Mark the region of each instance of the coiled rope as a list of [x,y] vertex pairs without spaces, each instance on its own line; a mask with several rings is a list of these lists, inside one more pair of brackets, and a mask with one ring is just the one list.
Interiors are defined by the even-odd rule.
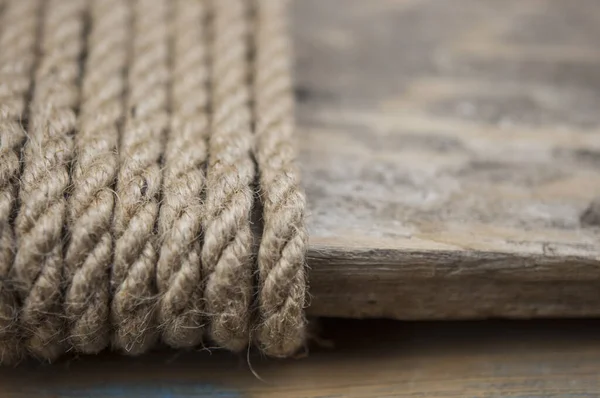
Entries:
[[[217,345],[238,352],[254,342],[266,355],[287,356],[296,352],[305,340],[306,253],[305,200],[301,189],[295,149],[290,44],[287,29],[287,1],[281,0],[4,0],[0,7],[0,263],[0,364],[16,363],[26,354],[51,362],[65,352],[96,353],[109,347],[130,354],[142,354],[160,341],[176,348]],[[262,231],[257,235],[255,220],[260,220]]]

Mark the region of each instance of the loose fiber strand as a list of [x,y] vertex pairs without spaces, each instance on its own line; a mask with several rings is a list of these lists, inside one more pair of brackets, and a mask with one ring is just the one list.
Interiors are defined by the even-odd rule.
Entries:
[[117,148],[119,139],[118,125],[123,115],[124,70],[126,66],[129,13],[126,0],[104,0],[91,2],[91,29],[88,39],[88,54],[84,70],[78,134],[75,138],[76,158],[72,171],[73,188],[69,203],[69,229],[71,234],[65,262],[67,284],[65,302],[65,312],[69,325],[69,340],[76,350],[86,353],[97,353],[109,344],[109,277],[113,250],[112,223],[114,204],[113,186],[118,168]]
[[205,184],[205,169],[208,153],[207,80],[208,76],[205,22],[207,12],[205,1],[175,0],[171,26],[173,49],[172,53],[171,108],[170,132],[164,156],[163,185],[163,196],[159,219],[160,255],[157,267],[157,284],[160,295],[158,316],[164,342],[174,347],[191,347],[200,343],[202,338],[203,289],[200,259],[200,239],[202,216],[202,195]]
[[305,255],[308,240],[304,220],[305,198],[300,186],[293,136],[294,127],[290,45],[286,29],[286,0],[254,0],[256,20],[254,75],[256,154],[260,175],[260,189],[264,210],[263,216],[264,228],[258,256],[259,278],[259,305],[260,321],[257,332],[257,340],[265,353],[274,356],[287,356],[293,354],[305,340],[305,324],[304,310],[306,290]]
[[26,346],[33,355],[49,360],[55,359],[65,348],[61,285],[63,274],[63,229],[65,225],[67,203],[64,195],[70,185],[69,166],[73,153],[72,137],[76,128],[76,109],[79,99],[78,77],[79,73],[79,60],[82,55],[84,44],[83,42],[85,0],[49,0],[45,6],[41,42],[42,56],[35,77],[35,88],[30,111],[29,138],[24,151],[24,166],[20,189],[20,206],[16,220],[17,253],[14,265],[15,278],[23,305],[20,315]]
[[39,0],[10,1],[2,11],[0,43],[0,364],[12,364],[20,359],[22,352],[18,337],[17,318],[17,299],[14,289],[9,280],[16,245],[14,229],[11,218],[15,210],[20,171],[20,154],[26,135],[22,122],[26,114],[27,97],[32,85],[32,74],[36,56],[35,52],[39,13]]
[[158,215],[161,183],[161,158],[168,125],[167,104],[168,57],[167,0],[138,0],[133,2],[133,41],[128,78],[128,92],[126,120],[120,150],[120,167],[118,175],[114,228],[115,238],[115,253],[111,282],[113,293],[111,316],[114,329],[113,344],[118,348],[130,354],[138,354],[147,350],[156,340],[156,280],[157,245],[155,230]]
[[204,295],[207,313],[210,320],[210,334],[216,343],[231,350],[238,351],[244,348],[249,342],[250,307],[253,293],[252,268],[252,254],[253,238],[250,226],[250,219],[253,200],[251,185],[256,174],[251,154],[253,140],[249,99],[249,18],[246,0],[211,0],[213,15],[210,52],[211,64],[211,87],[212,115],[207,180],[202,258],[204,277],[206,282]]

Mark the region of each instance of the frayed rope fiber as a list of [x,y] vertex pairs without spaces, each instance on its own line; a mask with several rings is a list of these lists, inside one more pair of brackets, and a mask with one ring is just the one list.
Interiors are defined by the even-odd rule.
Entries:
[[291,49],[287,29],[287,0],[1,0],[0,9],[0,364],[16,364],[27,355],[52,362],[66,352],[93,354],[109,348],[133,355],[142,354],[161,342],[178,349],[217,345],[238,352],[253,343],[269,356],[283,357],[292,355],[304,344],[306,324],[304,313],[307,291],[305,256],[308,238],[304,222],[305,204],[296,161],[291,70]]

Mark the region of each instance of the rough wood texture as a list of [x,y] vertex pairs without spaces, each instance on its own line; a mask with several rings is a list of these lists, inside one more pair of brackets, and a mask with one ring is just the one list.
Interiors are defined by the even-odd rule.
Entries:
[[304,177],[310,208],[312,314],[363,317],[382,316],[406,319],[600,315],[600,229],[589,204],[600,195],[600,11],[597,0],[443,0],[299,0],[294,2],[298,108]]
[[0,368],[0,396],[8,398],[50,398],[59,397],[82,398],[180,398],[203,397],[240,398],[244,397],[301,398],[417,397],[426,398],[528,398],[541,397],[568,398],[592,398],[600,395],[600,323],[596,321],[574,322],[514,322],[406,323],[361,321],[346,321],[335,325],[325,324],[324,334],[336,344],[334,349],[313,349],[308,357],[298,360],[274,361],[250,354],[249,361],[262,380],[257,379],[248,367],[246,355],[236,356],[222,352],[164,353],[154,353],[140,358],[106,355],[77,359],[49,366],[34,364],[16,369]]

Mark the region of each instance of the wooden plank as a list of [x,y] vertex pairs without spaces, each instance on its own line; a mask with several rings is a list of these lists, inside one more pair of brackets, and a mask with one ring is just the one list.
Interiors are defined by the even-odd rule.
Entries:
[[299,0],[294,3],[299,133],[302,151],[301,158],[310,209],[312,307],[308,310],[315,315],[412,319],[600,315],[600,295],[596,294],[600,273],[600,228],[592,215],[583,216],[594,199],[600,196],[600,111],[600,11],[597,1],[529,0]]
[[[14,369],[0,368],[0,396],[8,398],[47,398],[51,397],[94,398],[129,397],[133,398],[240,397],[356,397],[436,397],[440,398],[485,397],[597,397],[600,393],[600,350],[598,321],[554,322],[531,322],[399,323],[395,322],[345,321],[326,323],[323,333],[335,343],[335,349],[313,349],[308,357],[298,360],[268,360],[257,355],[236,356],[222,352],[154,353],[138,358],[108,355],[75,359],[50,366],[35,364]],[[262,380],[257,379],[248,367],[248,361]]]

